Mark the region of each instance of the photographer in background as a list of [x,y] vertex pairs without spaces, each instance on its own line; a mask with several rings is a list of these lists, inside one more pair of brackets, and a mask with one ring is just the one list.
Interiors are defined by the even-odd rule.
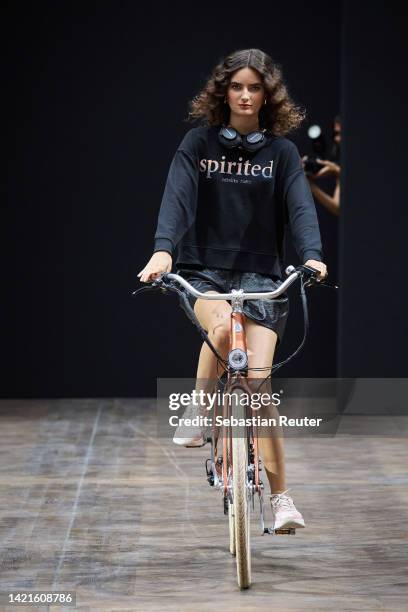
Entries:
[[[340,116],[336,116],[333,122],[333,146],[330,155],[330,159],[326,159],[316,158],[316,162],[319,164],[320,168],[317,172],[310,172],[310,162],[308,167],[309,156],[302,156],[303,165],[313,195],[317,201],[321,204],[330,212],[338,216],[340,211],[340,167],[339,163],[340,159],[341,127],[341,123]],[[315,181],[321,178],[329,176],[335,177],[335,187],[332,195],[326,192],[317,185]]]

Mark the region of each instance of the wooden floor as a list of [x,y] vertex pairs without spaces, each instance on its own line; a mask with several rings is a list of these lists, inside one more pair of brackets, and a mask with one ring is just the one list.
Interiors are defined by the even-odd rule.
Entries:
[[153,400],[9,400],[0,402],[1,454],[0,468],[1,590],[76,590],[78,610],[237,611],[241,610],[386,611],[407,610],[407,529],[408,517],[407,438],[402,436],[354,435],[343,433],[341,423],[336,437],[292,438],[286,442],[288,481],[294,501],[305,517],[307,528],[292,536],[260,536],[257,519],[252,523],[253,583],[251,590],[240,592],[236,586],[235,561],[227,550],[227,523],[222,511],[220,494],[207,485],[203,466],[209,449],[184,449],[155,436],[155,412]]

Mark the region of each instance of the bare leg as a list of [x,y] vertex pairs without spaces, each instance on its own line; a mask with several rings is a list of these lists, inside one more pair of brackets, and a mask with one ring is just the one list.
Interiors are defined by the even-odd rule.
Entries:
[[[269,370],[255,371],[249,370],[248,377],[251,387],[255,392],[272,394],[270,379],[258,389],[262,379],[269,375],[273,360],[277,339],[276,333],[268,328],[262,326],[247,318],[245,324],[249,367],[269,367]],[[259,428],[259,445],[260,453],[272,493],[280,493],[286,490],[283,436],[281,429],[277,427],[272,431],[270,427]],[[278,418],[278,410],[271,404],[261,408],[258,412],[262,418]]]
[[[213,301],[198,299],[195,305],[195,313],[202,327],[206,330],[213,345],[224,359],[226,358],[229,348],[230,315],[231,307],[229,303],[223,300],[217,301]],[[201,349],[198,363],[196,376],[197,380],[196,386],[196,390],[212,391],[217,378],[217,361],[215,355],[204,341]],[[208,293],[218,293],[215,291],[209,291]]]

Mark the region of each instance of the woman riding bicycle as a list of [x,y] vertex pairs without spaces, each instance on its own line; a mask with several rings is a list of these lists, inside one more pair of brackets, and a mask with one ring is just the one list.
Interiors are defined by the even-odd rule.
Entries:
[[[229,292],[231,288],[241,288],[245,291],[271,291],[281,283],[285,227],[289,224],[295,248],[302,263],[318,270],[320,281],[328,274],[323,260],[318,222],[314,203],[297,148],[285,135],[300,124],[305,115],[291,99],[284,84],[280,67],[265,53],[258,49],[234,51],[216,66],[202,91],[191,102],[188,120],[200,119],[202,124],[189,130],[181,141],[170,166],[159,213],[153,256],[138,274],[141,282],[147,282],[172,269],[174,249],[178,247],[176,270],[201,292]],[[278,301],[247,300],[244,306],[248,359],[248,380],[266,385],[262,390],[272,395],[269,379],[276,346],[282,340],[288,313],[288,301],[286,296]],[[275,528],[304,527],[304,521],[286,490],[283,437],[274,435],[260,435],[260,452],[271,489],[271,502]],[[231,305],[226,301],[213,301],[191,298],[196,316],[218,352],[226,359],[228,351]],[[217,359],[204,341],[201,349],[197,370],[197,389],[217,378]],[[201,427],[184,429],[180,424],[173,438],[174,442],[186,446],[200,446],[205,443]],[[188,417],[202,413],[203,407],[188,406]]]

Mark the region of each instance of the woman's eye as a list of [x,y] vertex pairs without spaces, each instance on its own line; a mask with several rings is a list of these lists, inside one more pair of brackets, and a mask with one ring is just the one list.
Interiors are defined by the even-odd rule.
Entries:
[[[239,90],[241,87],[242,86],[236,83],[232,83],[234,84],[231,84],[231,88],[235,90]],[[258,85],[253,85],[255,86],[250,86],[250,88],[249,89],[253,91],[259,91],[261,87]]]

